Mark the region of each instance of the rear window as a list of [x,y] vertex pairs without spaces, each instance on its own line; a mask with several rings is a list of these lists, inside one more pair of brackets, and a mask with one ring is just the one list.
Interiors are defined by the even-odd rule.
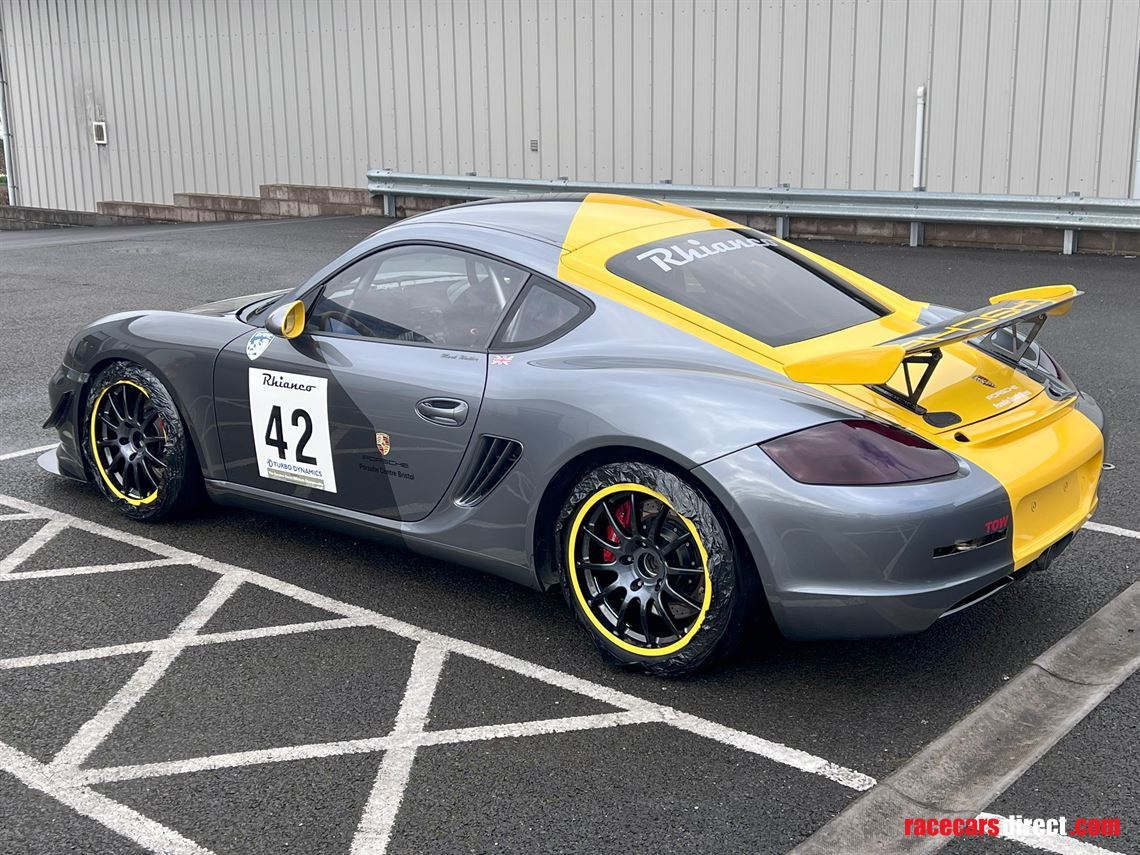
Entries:
[[731,230],[710,230],[688,234],[667,241],[643,245],[612,257],[606,265],[610,272],[772,346],[782,346],[854,326],[885,315],[888,311],[854,288],[832,278],[806,260],[796,259],[756,234]]

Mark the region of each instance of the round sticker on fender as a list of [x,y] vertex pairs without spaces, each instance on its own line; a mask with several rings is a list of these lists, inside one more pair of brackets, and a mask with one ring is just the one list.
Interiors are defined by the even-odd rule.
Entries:
[[273,341],[275,337],[273,334],[265,330],[259,330],[254,332],[248,341],[246,347],[247,358],[251,361],[256,360],[269,346]]
[[336,486],[331,447],[327,398],[327,378],[251,368],[249,372],[249,396],[251,421],[259,471],[262,477],[335,493]]

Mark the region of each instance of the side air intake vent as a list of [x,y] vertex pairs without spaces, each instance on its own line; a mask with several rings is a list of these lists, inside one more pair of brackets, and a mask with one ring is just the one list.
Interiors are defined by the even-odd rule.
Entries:
[[473,461],[462,484],[455,504],[462,506],[471,506],[476,505],[488,496],[509,472],[522,453],[522,445],[515,440],[485,435],[480,437]]

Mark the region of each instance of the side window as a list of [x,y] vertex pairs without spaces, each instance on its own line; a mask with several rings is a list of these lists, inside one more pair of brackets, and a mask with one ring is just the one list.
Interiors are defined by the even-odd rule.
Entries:
[[485,347],[508,307],[518,294],[529,274],[504,263],[455,250],[423,246],[411,246],[379,251],[355,262],[327,281],[308,314],[308,328],[312,332],[435,345],[444,348],[475,349]]
[[589,313],[590,307],[584,300],[566,290],[535,277],[531,282],[520,304],[496,343],[512,349],[519,349],[544,343],[569,330]]

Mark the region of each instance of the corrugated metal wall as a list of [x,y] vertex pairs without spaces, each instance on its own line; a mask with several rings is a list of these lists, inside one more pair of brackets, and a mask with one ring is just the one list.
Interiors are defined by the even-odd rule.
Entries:
[[[4,56],[10,75],[11,121],[24,204],[91,209],[100,200],[168,202],[176,191],[252,194],[262,182],[361,186],[367,167],[459,174],[723,184],[908,189],[911,184],[916,86],[929,86],[927,187],[932,190],[1128,196],[1134,165],[1140,49],[1140,4],[1135,0],[422,0],[184,0],[0,0]],[[94,146],[89,126],[94,118],[108,121],[109,146]]]

